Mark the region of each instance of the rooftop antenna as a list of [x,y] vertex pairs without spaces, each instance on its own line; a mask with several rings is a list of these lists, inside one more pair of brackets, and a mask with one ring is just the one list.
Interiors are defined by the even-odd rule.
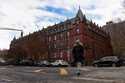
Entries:
[[79,4],[79,9],[81,9],[80,6]]
[[77,5],[76,0],[71,0],[71,4],[73,8],[74,11],[72,12],[74,12],[76,8],[75,9],[75,5]]
[[77,2],[80,10],[80,5],[79,0],[77,0]]

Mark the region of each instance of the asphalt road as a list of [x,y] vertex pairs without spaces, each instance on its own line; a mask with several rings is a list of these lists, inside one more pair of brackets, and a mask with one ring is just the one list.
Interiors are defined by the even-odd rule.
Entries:
[[59,73],[59,69],[61,68],[55,67],[48,67],[50,68],[44,67],[34,67],[12,66],[0,66],[0,83],[125,83],[125,67],[108,67],[103,68],[89,67],[84,67],[80,68],[80,71],[81,75],[79,76],[76,74],[78,70],[77,68],[68,67],[64,68],[68,71],[68,75],[64,76],[61,76]]

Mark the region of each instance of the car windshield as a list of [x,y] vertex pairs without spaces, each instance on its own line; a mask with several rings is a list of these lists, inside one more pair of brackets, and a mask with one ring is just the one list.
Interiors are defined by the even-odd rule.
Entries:
[[106,61],[104,60],[108,61],[112,60],[115,61],[119,59],[115,56],[107,56],[109,57],[104,57],[100,59],[104,61]]
[[64,62],[61,60],[56,60],[56,62]]
[[4,59],[0,58],[0,62],[4,63],[6,61]]

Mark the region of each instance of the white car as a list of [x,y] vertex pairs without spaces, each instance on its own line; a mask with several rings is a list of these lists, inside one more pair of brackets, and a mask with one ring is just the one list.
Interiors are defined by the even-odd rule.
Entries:
[[49,67],[50,65],[51,64],[47,61],[45,60],[44,61],[40,61],[36,64],[39,66],[44,67]]
[[57,60],[53,62],[52,61],[51,66],[57,67],[61,66],[66,67],[69,65],[68,62],[67,62],[63,60]]
[[0,58],[0,66],[7,65],[9,64],[2,58]]

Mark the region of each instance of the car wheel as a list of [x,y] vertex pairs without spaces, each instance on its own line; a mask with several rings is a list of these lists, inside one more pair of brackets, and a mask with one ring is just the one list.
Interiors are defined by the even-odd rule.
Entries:
[[116,64],[114,63],[113,62],[112,67],[116,67]]
[[98,67],[98,65],[96,64],[93,65],[96,67]]
[[58,67],[63,67],[63,65],[59,64]]

